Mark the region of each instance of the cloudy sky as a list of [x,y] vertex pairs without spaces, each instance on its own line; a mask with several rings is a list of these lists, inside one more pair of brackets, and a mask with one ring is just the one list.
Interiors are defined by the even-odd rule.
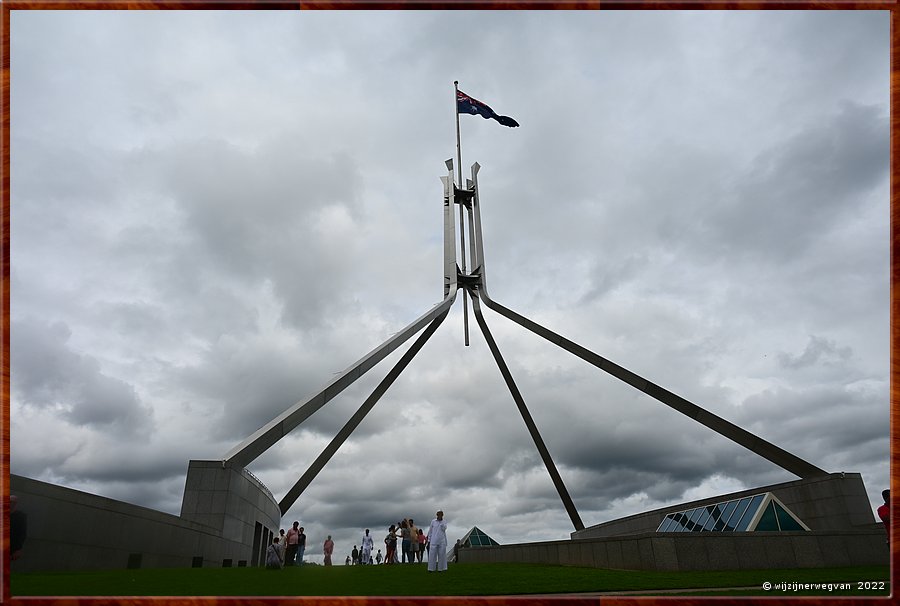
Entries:
[[[889,12],[114,12],[18,11],[11,14],[11,472],[178,514],[189,459],[218,459],[273,417],[310,394],[442,299],[442,175],[455,150],[453,84],[522,124],[514,130],[476,116],[461,116],[464,167],[479,161],[486,259],[493,299],[829,471],[861,471],[874,506],[888,483],[889,331]],[[427,524],[437,507],[446,511],[451,542],[476,524],[501,543],[567,538],[573,528],[472,317],[470,347],[464,347],[459,299],[446,322],[284,518],[305,524],[314,560],[330,532],[342,561],[367,526],[379,533],[405,515]],[[796,478],[486,309],[487,320],[587,526],[664,505]],[[405,345],[247,467],[281,498],[401,355]]]

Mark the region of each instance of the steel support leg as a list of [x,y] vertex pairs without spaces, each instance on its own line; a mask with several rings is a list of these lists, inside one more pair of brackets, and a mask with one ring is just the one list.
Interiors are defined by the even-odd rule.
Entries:
[[472,167],[474,230],[472,237],[476,244],[476,257],[473,261],[473,268],[477,268],[479,276],[478,295],[488,307],[556,345],[645,393],[666,405],[799,477],[804,478],[827,475],[827,472],[787,451],[677,395],[610,361],[492,300],[488,292],[482,240],[482,229],[477,175],[480,167],[476,162]]
[[385,357],[438,316],[447,312],[455,301],[457,290],[454,276],[453,281],[443,301],[427,312],[341,373],[317,393],[308,399],[295,404],[258,430],[243,442],[226,454],[223,462],[238,467],[246,466],[343,390],[354,382]]
[[290,508],[370,411],[391,385],[417,354],[447,316],[448,311],[444,311],[441,315],[435,318],[379,384],[372,393],[300,478],[281,500],[279,506],[282,516]]
[[827,472],[750,432],[661,387],[528,319],[491,300],[487,294],[486,289],[481,289],[480,295],[488,307],[558,346],[687,416],[723,436],[735,442],[784,469],[802,478],[827,475]]
[[477,295],[467,290],[472,298],[474,314],[490,349],[537,448],[573,524],[576,530],[584,530],[584,525],[566,488],[549,452],[502,356],[496,343],[491,334],[481,311]]

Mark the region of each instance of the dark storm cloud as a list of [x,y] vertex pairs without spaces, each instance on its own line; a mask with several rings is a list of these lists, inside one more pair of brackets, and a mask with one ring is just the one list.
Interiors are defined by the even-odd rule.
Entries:
[[778,357],[779,361],[785,368],[794,370],[814,365],[821,360],[823,364],[830,364],[839,363],[850,358],[852,354],[852,349],[848,347],[838,347],[835,341],[815,336],[811,336],[808,344],[802,354],[794,356],[782,351]]
[[[765,430],[786,447],[793,445],[798,455],[809,457],[818,451],[824,456],[833,457],[842,451],[849,452],[860,447],[866,448],[871,442],[884,440],[884,427],[888,420],[888,414],[883,405],[884,390],[863,390],[839,385],[804,390],[780,389],[768,390],[750,398],[744,403],[739,418],[745,426],[757,432]],[[818,445],[828,444],[831,451],[827,452]]]
[[792,258],[809,246],[812,237],[844,221],[859,207],[861,198],[887,178],[887,161],[888,137],[887,118],[879,108],[860,106],[848,103],[831,120],[793,136],[776,149],[761,155],[731,200],[724,200],[712,210],[710,227],[714,230],[721,250],[741,254],[773,255],[782,261]]
[[[212,403],[218,409],[217,422],[209,428],[213,436],[232,439],[242,439],[300,400],[312,395],[323,383],[322,379],[330,374],[330,369],[299,343],[295,343],[297,350],[285,349],[258,339],[252,341],[226,337],[220,340],[201,364],[173,370],[172,379],[189,392]],[[322,429],[316,422],[319,416],[303,427],[311,429]],[[323,429],[333,429],[332,424]]]
[[120,494],[130,482],[149,486],[156,481],[166,482],[181,479],[183,488],[183,478],[187,468],[184,449],[178,448],[171,449],[167,452],[160,452],[158,448],[119,442],[106,436],[96,436],[91,438],[96,444],[104,446],[102,452],[88,448],[86,443],[82,448],[72,451],[67,458],[48,460],[44,468],[23,471],[27,476],[28,472],[48,473],[66,485],[81,484],[101,485],[108,483],[114,485],[118,483]]
[[[294,403],[304,399],[441,299],[441,177],[445,158],[455,157],[452,83],[523,124],[510,130],[473,116],[461,116],[464,167],[478,159],[488,273],[493,296],[514,310],[828,470],[862,470],[874,496],[887,481],[889,240],[888,199],[889,18],[876,11],[683,12],[329,12],[309,13],[126,12],[78,13],[32,11],[12,16],[11,318],[13,323],[12,471],[177,513],[188,459],[215,459]],[[476,524],[504,542],[567,537],[571,526],[516,407],[470,315],[471,346],[463,347],[460,305],[285,516],[306,525],[313,554],[328,532],[347,553],[370,525],[378,546],[387,526],[410,514],[425,526],[438,507],[447,511],[454,538]],[[571,493],[588,524],[693,498],[791,479],[791,475],[487,310],[487,321]],[[406,344],[249,466],[277,496],[285,494],[405,350]],[[135,426],[145,427],[141,445],[134,445]]]
[[[257,287],[265,279],[272,280],[277,296],[284,301],[284,317],[301,326],[313,326],[324,314],[326,306],[342,298],[340,286],[349,269],[342,256],[355,245],[354,222],[359,215],[359,176],[352,159],[344,154],[322,155],[315,147],[299,138],[285,137],[248,152],[223,141],[207,140],[193,142],[154,152],[153,159],[162,164],[158,178],[168,186],[162,193],[171,197],[184,217],[185,227],[199,247],[193,251],[204,269],[210,267]],[[344,215],[348,232],[342,233],[329,222],[329,217],[336,214],[339,222]],[[315,279],[326,275],[339,282]]]
[[117,378],[104,374],[95,358],[72,351],[67,343],[71,333],[66,325],[58,323],[48,326],[42,322],[33,319],[12,322],[10,334],[12,388],[23,402],[38,408],[51,408],[72,424],[108,428],[129,435],[151,432],[153,424],[152,410],[143,404],[132,386]]

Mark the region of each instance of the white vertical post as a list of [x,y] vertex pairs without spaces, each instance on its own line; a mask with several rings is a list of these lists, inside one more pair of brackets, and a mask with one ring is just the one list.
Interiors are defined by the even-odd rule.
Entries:
[[[454,103],[456,118],[457,146],[457,170],[458,176],[457,178],[459,189],[463,189],[463,182],[461,156],[461,145],[458,104],[458,81],[454,81],[455,92],[454,95]],[[461,271],[465,275],[467,270],[466,261],[464,216],[463,207],[464,205],[460,204],[459,212],[460,232],[460,251]],[[463,299],[464,315],[463,319],[464,325],[464,342],[465,346],[469,346],[469,339],[467,306],[467,299],[464,295]]]

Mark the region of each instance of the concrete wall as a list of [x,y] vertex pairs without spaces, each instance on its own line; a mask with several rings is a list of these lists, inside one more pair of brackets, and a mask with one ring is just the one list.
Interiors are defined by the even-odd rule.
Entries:
[[860,473],[837,473],[818,477],[793,481],[712,497],[655,510],[599,524],[571,534],[572,539],[583,539],[626,535],[655,531],[666,514],[765,492],[772,492],[812,530],[850,530],[866,527],[876,522]]
[[261,524],[263,528],[277,533],[281,518],[280,509],[272,494],[258,479],[245,469],[222,465],[222,461],[207,461],[191,460],[189,464],[181,512],[181,518],[222,530],[221,535],[224,539],[248,545],[253,545],[257,524]]
[[709,533],[699,534],[650,532],[628,536],[483,547],[468,547],[459,550],[459,561],[465,563],[527,562],[612,569],[673,571],[796,568],[819,568],[889,564],[889,552],[883,528],[874,524],[866,529],[853,531],[824,531],[777,533]]
[[[571,534],[572,540],[487,547],[470,547],[459,550],[459,562],[528,562],[616,569],[679,571],[784,568],[815,568],[889,564],[889,552],[883,527],[876,524],[860,473],[839,473],[814,478],[797,480],[708,498],[639,514],[593,526]],[[752,495],[770,491],[811,528],[810,532],[655,533],[666,514]]]
[[253,565],[280,522],[280,511],[269,491],[245,470],[223,469],[221,461],[214,462],[223,473],[210,473],[211,461],[191,462],[188,475],[189,485],[199,478],[204,489],[209,476],[213,479],[212,489],[192,502],[192,513],[181,517],[16,475],[10,475],[10,493],[18,496],[19,508],[27,514],[28,530],[23,557],[11,563],[11,571],[27,571],[169,567],[222,566],[229,559],[231,565]]

